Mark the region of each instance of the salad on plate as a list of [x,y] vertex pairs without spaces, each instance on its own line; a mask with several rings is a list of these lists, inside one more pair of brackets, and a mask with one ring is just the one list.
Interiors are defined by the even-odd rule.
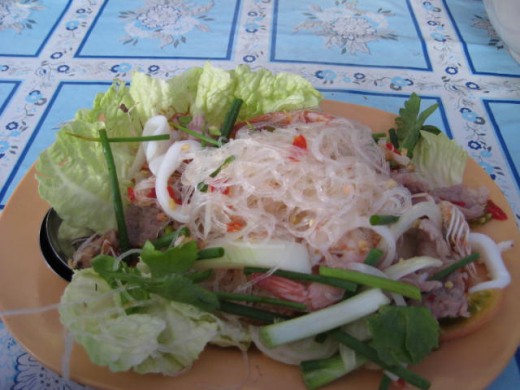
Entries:
[[395,381],[403,381],[419,388],[429,388],[429,380],[413,372],[413,367],[446,341],[474,331],[492,316],[511,277],[500,256],[512,243],[497,243],[484,234],[473,231],[472,226],[507,217],[491,200],[486,187],[467,187],[461,182],[468,157],[465,151],[426,121],[437,105],[421,110],[421,98],[413,93],[398,114],[394,128],[380,134],[359,123],[320,110],[322,95],[300,76],[241,66],[228,71],[207,64],[166,80],[135,72],[129,85],[117,79],[107,91],[97,96],[91,109],[81,110],[59,130],[55,143],[40,156],[36,166],[40,194],[61,217],[60,240],[69,247],[74,274],[60,301],[60,320],[75,341],[83,346],[92,362],[115,371],[179,375],[189,369],[208,345],[237,348],[243,352],[253,347],[280,363],[300,366],[304,385],[314,390],[364,366],[383,370],[381,389]]

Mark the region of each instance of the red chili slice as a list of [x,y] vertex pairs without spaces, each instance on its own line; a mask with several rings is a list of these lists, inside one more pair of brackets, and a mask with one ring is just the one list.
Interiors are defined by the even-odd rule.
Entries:
[[136,199],[134,189],[133,187],[128,187],[127,190],[127,197],[129,201],[129,202],[133,203],[135,200]]
[[307,149],[307,142],[305,136],[304,136],[300,134],[300,135],[295,136],[292,145],[305,150]]
[[497,205],[491,200],[488,200],[486,206],[486,212],[490,214],[493,219],[499,220],[504,221],[502,220],[507,220],[508,218],[507,214]]

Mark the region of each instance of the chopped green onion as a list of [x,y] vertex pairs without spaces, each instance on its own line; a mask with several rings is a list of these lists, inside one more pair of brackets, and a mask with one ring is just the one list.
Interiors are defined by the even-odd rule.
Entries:
[[351,270],[334,268],[320,266],[319,271],[320,275],[341,279],[367,286],[381,289],[387,291],[392,292],[417,300],[421,300],[421,292],[419,288],[410,284],[378,276],[366,274],[361,272]]
[[153,244],[155,248],[162,248],[167,247],[172,245],[172,243],[175,243],[180,236],[189,237],[190,235],[189,229],[186,227],[182,227],[182,228],[164,235],[152,241],[152,245]]
[[243,104],[243,99],[235,98],[232,102],[231,107],[227,114],[223,125],[221,131],[221,138],[227,141],[236,121],[242,104]]
[[399,216],[389,215],[372,215],[369,220],[370,224],[373,225],[386,225],[394,223],[398,221],[399,220]]
[[219,310],[226,313],[248,318],[260,321],[264,323],[270,324],[280,320],[288,319],[289,317],[281,314],[259,309],[244,305],[234,303],[224,300],[220,300],[220,305]]
[[389,390],[392,381],[387,375],[383,374],[383,375],[380,382],[378,390]]
[[288,343],[317,335],[355,321],[377,311],[380,307],[390,303],[390,299],[379,289],[368,289],[348,299],[339,302],[316,311],[311,312],[289,320],[265,326],[260,329],[259,335],[262,342],[266,347],[273,348]]
[[459,260],[438,272],[432,275],[429,279],[434,280],[441,281],[445,279],[451,274],[457,270],[475,261],[480,257],[479,253],[473,253]]
[[334,355],[334,356],[327,358],[304,361],[300,363],[300,367],[305,385],[308,390],[314,390],[322,387],[336,380],[353,371],[366,361],[364,358],[360,359],[356,359],[356,364],[348,367],[345,364],[342,358],[339,354]]
[[107,165],[112,192],[114,210],[118,229],[118,235],[120,248],[123,253],[129,248],[129,242],[126,223],[124,213],[124,209],[116,169],[112,152],[106,131],[103,129],[99,130],[99,134],[104,155]]
[[[335,278],[331,278],[320,275],[314,274],[310,274],[298,272],[282,270],[277,270],[271,273],[274,275],[279,276],[294,280],[310,282],[315,282],[341,288],[348,291],[355,291],[357,287],[356,284],[343,280]],[[246,275],[254,273],[270,273],[271,270],[268,268],[256,267],[245,267],[244,272]]]
[[198,251],[197,256],[197,260],[202,260],[206,259],[219,258],[223,256],[224,254],[224,248],[222,247],[208,247],[210,248],[205,248]]
[[[221,165],[209,175],[209,177],[214,178],[220,173],[222,169],[223,169],[233,161],[235,160],[235,156],[231,155],[232,156],[227,157]],[[201,192],[207,192],[207,191],[209,187],[206,183],[200,181],[197,185],[197,189]]]
[[212,145],[215,146],[220,146],[220,145],[219,141],[193,130],[176,123],[173,123],[173,127],[176,129],[188,134],[202,141]]
[[375,142],[380,141],[378,140],[386,137],[386,133],[384,132],[380,132],[376,133],[373,133],[372,136]]
[[[169,140],[171,135],[165,134],[160,135],[141,136],[129,137],[107,137],[107,141],[110,143],[138,142],[160,141],[165,140]],[[91,137],[86,136],[78,134],[67,132],[67,135],[87,141],[96,142],[102,142],[101,138]]]
[[381,250],[377,248],[372,248],[367,255],[364,260],[364,263],[368,265],[375,266],[380,261],[384,254],[385,253]]
[[430,382],[424,378],[401,365],[391,366],[387,364],[379,358],[377,351],[371,347],[366,343],[359,340],[345,332],[335,329],[329,334],[338,341],[355,351],[358,354],[363,356],[376,364],[382,368],[396,375],[403,380],[412,385],[425,390],[430,387]]
[[216,292],[218,298],[223,300],[232,301],[239,301],[250,302],[263,303],[286,307],[292,309],[300,311],[307,311],[307,308],[305,304],[301,303],[278,299],[276,298],[262,296],[250,294],[245,294],[226,292]]

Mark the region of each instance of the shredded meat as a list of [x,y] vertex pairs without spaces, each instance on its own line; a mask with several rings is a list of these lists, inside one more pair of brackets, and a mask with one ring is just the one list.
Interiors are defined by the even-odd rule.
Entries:
[[119,250],[119,243],[116,231],[115,230],[111,230],[101,235],[97,235],[86,240],[81,244],[74,254],[70,264],[71,268],[79,269],[80,268],[87,268],[91,266],[92,259],[98,255],[103,254],[114,255]]
[[144,206],[139,206],[131,204],[127,208],[125,214],[126,223],[128,231],[129,242],[132,247],[142,247],[147,240],[152,240],[157,238],[159,234],[164,228],[168,221],[167,217],[156,205]]

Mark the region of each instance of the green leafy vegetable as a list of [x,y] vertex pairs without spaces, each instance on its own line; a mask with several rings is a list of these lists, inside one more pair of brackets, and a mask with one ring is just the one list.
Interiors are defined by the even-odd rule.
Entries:
[[61,300],[60,310],[60,319],[79,344],[83,345],[93,363],[106,366],[113,371],[127,371],[131,369],[139,373],[162,373],[168,375],[175,375],[190,367],[209,342],[225,346],[233,345],[243,349],[247,348],[251,339],[247,328],[225,323],[212,314],[198,309],[194,306],[167,300],[153,294],[146,300],[140,302],[139,311],[128,314],[118,291],[113,289],[93,268],[77,271],[74,275],[72,281],[66,288]]
[[367,321],[373,337],[371,343],[372,347],[376,349],[380,359],[389,365],[396,365],[404,363],[411,364],[415,364],[421,361],[435,349],[439,344],[439,336],[440,332],[438,323],[429,310],[423,307],[403,306],[387,306],[382,308],[379,312],[369,317]]
[[[421,98],[413,92],[409,99],[405,102],[404,107],[399,110],[399,115],[395,121],[397,128],[395,130],[400,150],[407,153],[408,157],[413,157],[414,149],[420,138],[421,134],[420,132],[424,127],[426,119],[438,108],[438,104],[434,104],[420,112]],[[432,130],[433,126],[428,126],[428,130]]]
[[207,311],[213,311],[220,306],[216,294],[200,286],[196,282],[207,277],[210,273],[206,272],[189,271],[197,256],[197,251],[193,244],[190,242],[182,246],[171,248],[163,252],[155,250],[149,242],[143,250],[142,261],[150,268],[150,275],[142,274],[137,267],[128,267],[110,256],[99,256],[93,259],[92,263],[93,269],[113,287],[119,287],[122,282],[126,287],[123,296],[128,294],[137,299],[141,298],[147,294],[156,294],[169,300],[190,304]]
[[429,182],[432,188],[445,187],[462,183],[468,155],[466,151],[442,133],[436,135],[430,132],[420,131],[421,137],[419,142],[416,147],[412,162],[423,178]]

